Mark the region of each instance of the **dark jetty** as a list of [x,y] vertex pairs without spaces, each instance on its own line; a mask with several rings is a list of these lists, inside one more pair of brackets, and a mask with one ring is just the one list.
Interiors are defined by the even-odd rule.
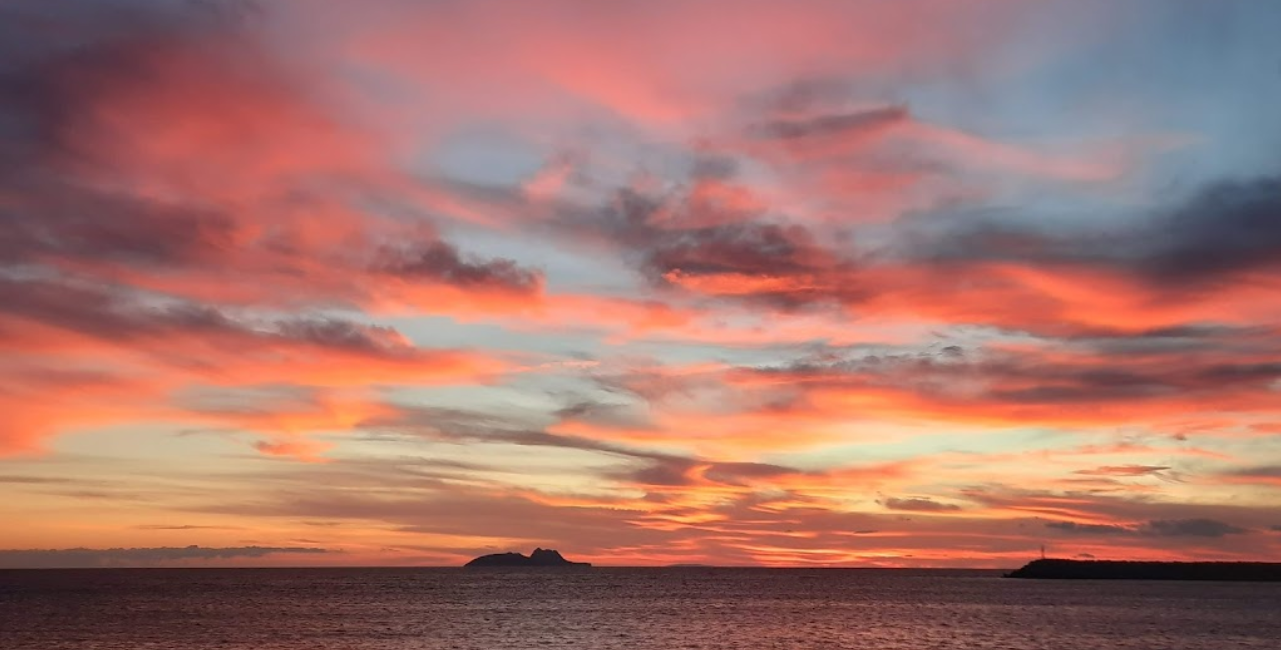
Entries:
[[528,556],[513,552],[485,555],[474,559],[467,563],[465,567],[524,567],[551,568],[590,567],[591,563],[581,562],[572,562],[564,559],[557,550],[537,548]]
[[1281,563],[1243,562],[1146,562],[1124,561],[1086,561],[1059,559],[1038,559],[1017,570],[1004,575],[1009,578],[1116,580],[1183,580],[1268,582],[1281,581]]

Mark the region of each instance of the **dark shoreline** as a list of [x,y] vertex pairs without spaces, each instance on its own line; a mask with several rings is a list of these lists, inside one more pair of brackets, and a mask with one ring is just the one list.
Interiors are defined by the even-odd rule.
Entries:
[[1017,570],[1004,575],[1008,578],[1043,579],[1132,580],[1167,580],[1281,582],[1281,563],[1251,562],[1159,562],[1049,559],[1038,559]]

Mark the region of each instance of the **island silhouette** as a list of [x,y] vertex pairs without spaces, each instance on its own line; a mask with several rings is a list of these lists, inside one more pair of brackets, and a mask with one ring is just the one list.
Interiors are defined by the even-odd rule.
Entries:
[[1187,562],[1038,559],[1013,572],[1004,575],[1008,578],[1114,580],[1192,580],[1270,582],[1281,581],[1281,563],[1251,562]]
[[583,568],[590,567],[591,563],[567,561],[557,550],[537,548],[528,556],[514,552],[491,554],[478,557],[466,563],[464,567],[525,567],[548,568]]

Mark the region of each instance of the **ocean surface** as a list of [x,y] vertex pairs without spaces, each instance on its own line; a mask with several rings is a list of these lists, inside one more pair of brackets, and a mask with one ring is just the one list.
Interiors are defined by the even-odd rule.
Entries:
[[968,649],[1039,650],[1216,650],[1281,648],[1281,584],[1235,583],[1042,581],[1001,579],[998,572],[882,570],[699,569],[600,569],[559,571],[430,569],[200,569],[0,571],[0,649],[7,650],[488,650],[574,648],[590,649],[752,650],[809,648],[889,650]]

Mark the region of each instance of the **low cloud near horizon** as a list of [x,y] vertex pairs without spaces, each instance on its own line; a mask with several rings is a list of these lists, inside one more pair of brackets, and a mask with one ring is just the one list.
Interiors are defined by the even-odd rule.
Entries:
[[204,547],[193,545],[184,547],[133,548],[116,548],[94,549],[89,548],[0,550],[0,568],[10,569],[61,568],[134,568],[201,565],[218,561],[265,558],[271,556],[332,554],[330,549],[310,547],[265,547],[255,546],[233,547]]

